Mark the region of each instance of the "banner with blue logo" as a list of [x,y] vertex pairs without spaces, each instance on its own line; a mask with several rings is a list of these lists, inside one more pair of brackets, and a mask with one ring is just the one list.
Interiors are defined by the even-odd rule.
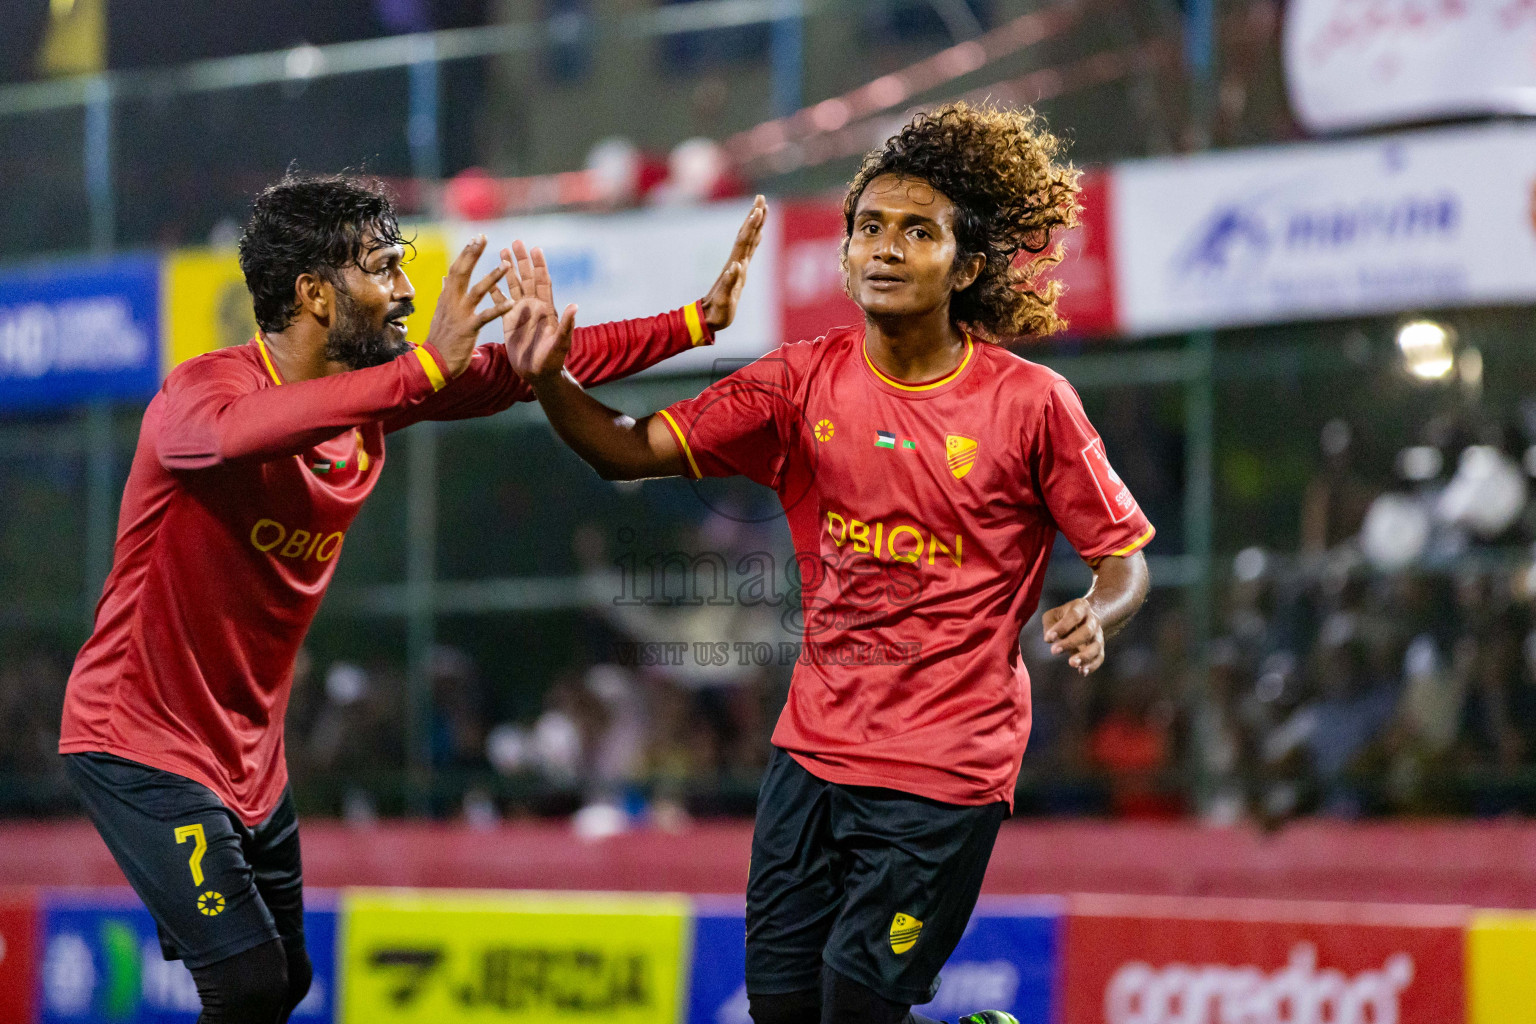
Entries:
[[94,399],[148,400],[154,394],[160,379],[160,260],[153,256],[132,256],[100,262],[50,267],[0,276],[0,411],[57,407]]
[[[1063,904],[1058,900],[1027,898],[983,898],[941,976],[940,990],[933,1002],[915,1009],[927,1016],[948,1020],[982,1009],[1003,1009],[1022,1021],[1053,1020]],[[693,964],[690,982],[688,1024],[751,1024],[744,982],[745,958],[745,918],[741,899],[696,900]]]
[[1329,144],[1291,145],[1119,164],[1113,174],[1113,249],[1119,316],[1127,333],[1146,335],[1208,327],[1281,322],[1443,307],[1522,304],[1536,301],[1536,125],[1508,124],[1428,131]]
[[[41,1024],[194,1024],[201,1008],[193,977],[181,961],[164,961],[153,919],[130,889],[45,891],[39,952],[40,982],[37,1003]],[[308,951],[314,966],[314,980],[310,992],[291,1017],[292,1024],[328,1024],[335,1020],[337,910],[334,895],[309,889],[306,893],[305,929]]]

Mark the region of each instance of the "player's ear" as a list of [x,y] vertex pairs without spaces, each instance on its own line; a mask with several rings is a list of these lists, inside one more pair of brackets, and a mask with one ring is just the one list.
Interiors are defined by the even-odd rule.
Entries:
[[954,284],[953,291],[958,292],[963,291],[974,283],[979,276],[986,264],[986,256],[982,253],[974,253],[967,257],[961,258],[957,257],[953,278]]
[[300,308],[324,323],[329,321],[334,300],[334,288],[321,274],[305,273],[298,276],[295,282],[295,296]]

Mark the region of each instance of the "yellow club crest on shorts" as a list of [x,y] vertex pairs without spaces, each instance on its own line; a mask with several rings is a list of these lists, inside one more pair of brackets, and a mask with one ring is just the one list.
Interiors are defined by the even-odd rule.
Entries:
[[224,911],[226,904],[225,897],[220,893],[213,891],[206,891],[199,896],[198,907],[201,913],[206,916],[217,916]]
[[949,434],[945,437],[947,464],[955,479],[963,478],[971,469],[977,458],[978,444],[976,440],[958,435]]
[[903,913],[897,913],[893,919],[890,930],[890,944],[894,953],[899,954],[905,953],[914,946],[923,927],[923,922]]

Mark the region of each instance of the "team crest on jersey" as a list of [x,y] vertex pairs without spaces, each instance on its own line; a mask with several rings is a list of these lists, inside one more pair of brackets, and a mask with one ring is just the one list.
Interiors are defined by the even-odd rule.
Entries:
[[814,425],[814,435],[817,441],[824,443],[830,441],[834,435],[835,431],[835,424],[829,419],[823,418]]
[[893,919],[890,930],[890,944],[894,953],[899,954],[905,953],[916,944],[924,923],[904,913],[896,913]]
[[977,459],[978,443],[975,439],[949,433],[946,437],[946,453],[948,467],[956,479],[962,479],[971,469]]

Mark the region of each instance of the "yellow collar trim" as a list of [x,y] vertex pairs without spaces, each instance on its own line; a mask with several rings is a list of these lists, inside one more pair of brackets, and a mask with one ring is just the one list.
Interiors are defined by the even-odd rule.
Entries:
[[280,386],[284,383],[277,371],[268,351],[262,336],[258,334],[255,339],[263,361],[269,373],[276,384]]
[[966,331],[966,352],[960,364],[951,372],[939,380],[924,384],[915,385],[898,381],[881,372],[874,364],[867,351],[867,342],[861,344],[864,360],[871,371],[881,380],[893,387],[910,392],[920,392],[940,387],[952,381],[964,371],[974,353],[974,343],[972,337]]

